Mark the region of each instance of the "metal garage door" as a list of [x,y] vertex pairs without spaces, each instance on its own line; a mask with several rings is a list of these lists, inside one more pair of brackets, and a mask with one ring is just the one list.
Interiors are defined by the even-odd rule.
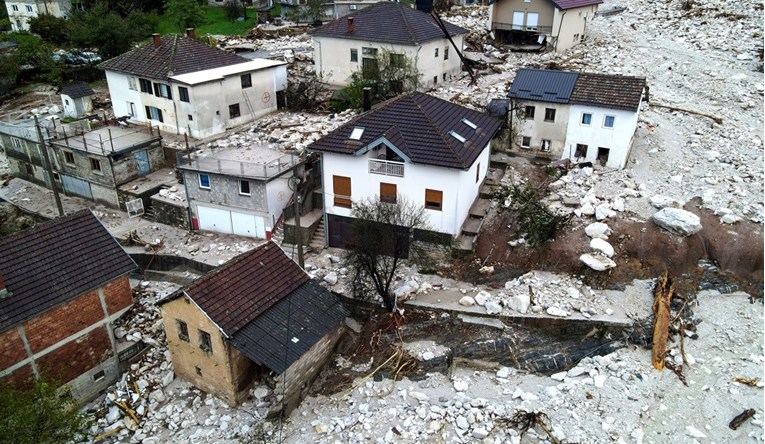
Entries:
[[231,216],[233,232],[235,234],[243,236],[252,237],[265,238],[265,228],[263,218],[261,217],[243,213],[231,212]]
[[64,190],[67,195],[75,195],[87,198],[88,199],[93,199],[91,190],[90,183],[86,181],[72,177],[64,175],[61,176]]
[[198,206],[197,209],[199,221],[199,229],[229,234],[233,233],[232,229],[231,216],[230,211],[210,207]]

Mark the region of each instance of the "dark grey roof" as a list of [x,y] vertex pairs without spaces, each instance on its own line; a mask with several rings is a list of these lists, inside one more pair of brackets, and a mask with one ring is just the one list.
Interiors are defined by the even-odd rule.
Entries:
[[231,339],[231,343],[251,360],[280,374],[297,360],[328,333],[337,327],[349,313],[342,305],[338,297],[322,287],[315,280],[309,280],[235,333]]
[[87,83],[83,82],[77,82],[63,85],[61,89],[61,94],[66,95],[74,99],[87,96],[94,95],[95,93],[92,89]]
[[[383,137],[414,163],[418,163],[450,168],[468,169],[495,135],[502,122],[484,113],[469,109],[451,102],[418,92],[414,92],[401,95],[391,100],[345,124],[309,146],[310,150],[339,153],[352,155],[358,151],[368,147],[373,148]],[[351,140],[350,136],[356,127],[365,129],[360,140]],[[463,143],[451,134],[453,132],[464,138]],[[475,125],[475,129],[470,127],[465,120]]]
[[138,268],[134,261],[127,254],[90,210],[83,210],[73,214],[7,237],[0,239],[0,269],[10,296],[0,299],[0,332],[30,319],[56,306],[94,289]]
[[518,71],[507,97],[517,99],[539,101],[554,103],[569,103],[570,98],[576,82],[578,74],[574,72],[558,71],[523,68]]
[[[397,2],[383,1],[333,21],[322,26],[313,31],[311,35],[369,41],[415,45],[436,39],[445,38],[444,33],[432,16]],[[444,25],[451,36],[469,33],[466,29],[460,27],[444,21]],[[348,18],[353,17],[353,31],[349,32]]]

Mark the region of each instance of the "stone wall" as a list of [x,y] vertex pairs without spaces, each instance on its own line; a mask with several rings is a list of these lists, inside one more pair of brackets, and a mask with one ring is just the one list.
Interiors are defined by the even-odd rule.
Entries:
[[266,192],[266,188],[264,183],[250,179],[250,187],[251,195],[249,196],[239,194],[239,179],[235,177],[231,177],[208,173],[201,173],[206,174],[210,177],[210,189],[204,189],[199,186],[199,173],[195,172],[185,171],[183,172],[187,193],[187,198],[189,202],[195,201],[212,203],[224,206],[229,206],[252,210],[267,212]]
[[157,222],[186,230],[190,229],[189,221],[188,208],[185,204],[168,202],[167,200],[159,199],[152,197],[151,199],[151,204],[154,209],[154,214]]

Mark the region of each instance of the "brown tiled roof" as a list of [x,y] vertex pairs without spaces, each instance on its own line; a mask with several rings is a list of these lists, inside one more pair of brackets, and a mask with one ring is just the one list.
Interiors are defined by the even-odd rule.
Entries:
[[[348,154],[352,154],[359,150],[378,142],[383,136],[413,162],[451,168],[466,169],[470,167],[498,130],[501,122],[485,113],[477,111],[419,92],[403,94],[356,118],[309,146],[310,150]],[[351,140],[350,135],[355,127],[365,128],[360,141]],[[467,139],[463,144],[449,132],[453,132]],[[465,119],[476,125],[476,129],[472,128],[462,120]]]
[[572,9],[587,6],[602,4],[604,0],[551,0],[559,9],[564,10]]
[[248,252],[241,255],[167,298],[162,303],[186,294],[202,309],[207,316],[221,328],[226,335],[230,336],[255,319],[265,311],[309,280],[309,276],[273,242],[269,241]]
[[90,210],[84,210],[66,217],[60,218],[40,226],[0,239],[0,270],[10,295],[0,298],[0,331],[30,319],[56,306],[107,283],[134,270],[138,267]]
[[587,73],[579,73],[570,99],[571,103],[634,111],[638,110],[646,82],[645,78],[614,75]]
[[211,47],[187,38],[175,35],[161,37],[161,43],[157,48],[150,43],[103,62],[98,67],[102,69],[124,72],[153,79],[166,79],[171,75],[178,75],[249,62],[249,60],[223,50]]
[[63,85],[61,89],[61,94],[65,94],[73,99],[88,96],[96,94],[92,89],[87,83],[83,82],[77,82]]
[[[331,37],[380,42],[415,45],[435,39],[445,38],[444,33],[431,15],[399,3],[383,1],[333,21],[322,26],[313,31],[311,35],[318,36]],[[447,30],[451,36],[469,33],[466,29],[460,27],[444,21]],[[348,33],[348,17],[353,17],[353,33]]]

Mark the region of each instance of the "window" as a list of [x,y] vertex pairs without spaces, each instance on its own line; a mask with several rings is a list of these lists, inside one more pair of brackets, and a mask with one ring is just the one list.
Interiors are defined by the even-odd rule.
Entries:
[[249,73],[240,76],[242,89],[252,87],[252,83],[251,74]]
[[577,33],[573,35],[573,42],[578,42],[580,39],[580,37],[578,33]]
[[526,118],[533,119],[535,116],[535,106],[531,106],[527,105],[524,109],[524,113]]
[[210,334],[204,331],[199,330],[199,346],[201,350],[208,353],[212,353],[212,346]]
[[447,75],[448,74],[444,73],[442,75],[442,80],[445,81],[446,81],[447,77]]
[[179,97],[180,101],[186,102],[190,102],[188,90],[186,87],[182,87],[178,86]]
[[168,85],[160,83],[154,83],[154,92],[155,96],[170,99],[172,99],[171,89]]
[[128,85],[130,90],[137,90],[137,87],[136,80],[134,77],[130,76],[128,78]]
[[11,137],[11,140],[13,147],[18,148],[23,148],[21,139],[13,137]]
[[238,102],[237,104],[229,105],[229,115],[231,119],[239,117],[241,116],[240,109]]
[[425,208],[438,211],[442,211],[442,206],[443,192],[438,190],[425,189]]
[[575,155],[574,153],[575,158],[585,158],[587,155],[588,145],[582,144],[577,144],[576,146]]
[[187,116],[188,121],[193,121],[193,115],[189,114]]
[[369,57],[376,58],[378,50],[376,48],[362,47],[362,56],[365,57]]
[[149,106],[145,106],[147,118],[161,122],[163,122],[163,118],[162,111],[159,109],[155,107]]
[[102,169],[101,168],[101,164],[99,159],[91,158],[90,159],[90,166],[92,171],[99,173],[101,173]]
[[209,175],[205,174],[199,174],[199,187],[205,189],[211,189],[211,183]]
[[351,48],[350,51],[350,61],[353,62],[358,62],[358,49],[356,48]]
[[604,121],[603,126],[607,128],[613,128],[614,126],[615,120],[615,116],[611,116],[608,115],[604,116]]
[[592,114],[590,113],[583,113],[581,119],[581,124],[589,126],[591,123],[592,118]]
[[140,78],[139,79],[140,88],[141,92],[152,94],[152,83],[148,80]]
[[475,130],[478,128],[476,124],[469,120],[465,118],[464,117],[461,121],[466,125]]
[[397,188],[395,184],[384,183],[380,183],[380,201],[382,202],[394,204],[397,202]]
[[448,60],[449,58],[449,48],[448,46],[444,48],[444,60]]
[[28,13],[29,12],[32,13],[33,11],[33,7],[30,5],[26,5],[26,9]]
[[462,136],[454,131],[450,131],[449,134],[453,137],[460,142],[464,144],[466,141],[466,139]]
[[59,174],[54,172],[53,175],[54,181],[59,182],[61,181],[60,176]]
[[66,164],[74,165],[75,161],[73,152],[69,151],[64,151],[64,160]]
[[203,376],[201,368],[197,366],[195,366],[195,370],[197,375],[201,377],[202,376]]
[[351,198],[351,181],[350,177],[338,176],[333,176],[333,182],[334,204],[336,206],[350,208],[352,203]]
[[403,68],[405,65],[405,58],[403,54],[395,54],[391,53],[390,56],[390,63],[391,67],[399,68]]
[[14,12],[18,12],[19,10],[18,5],[11,5]]
[[531,142],[531,137],[527,136],[522,136],[521,141],[521,147],[526,148],[530,148]]
[[69,100],[67,99],[64,100],[66,106],[69,106],[70,104]]
[[479,181],[480,175],[481,166],[479,162],[477,165],[476,172],[476,184]]
[[433,80],[434,85],[437,84],[438,80],[438,78],[439,77],[435,76],[434,75]]
[[186,322],[180,320],[176,320],[178,332],[178,336],[182,341],[189,342],[189,338],[188,329]]
[[541,146],[541,151],[545,152],[549,152],[550,150],[551,141],[546,139],[542,139]]
[[250,196],[251,194],[250,185],[250,181],[246,180],[239,180],[239,194],[244,195]]
[[356,140],[356,141],[360,140],[365,130],[365,128],[358,127],[354,127],[350,136],[348,137],[352,140]]
[[105,372],[104,370],[100,370],[93,375],[93,380],[97,382],[105,378]]
[[545,111],[545,116],[544,120],[548,122],[554,122],[555,118],[556,110],[552,108],[546,108]]
[[28,176],[29,175],[34,175],[34,168],[31,164],[27,163],[25,163],[25,170]]

